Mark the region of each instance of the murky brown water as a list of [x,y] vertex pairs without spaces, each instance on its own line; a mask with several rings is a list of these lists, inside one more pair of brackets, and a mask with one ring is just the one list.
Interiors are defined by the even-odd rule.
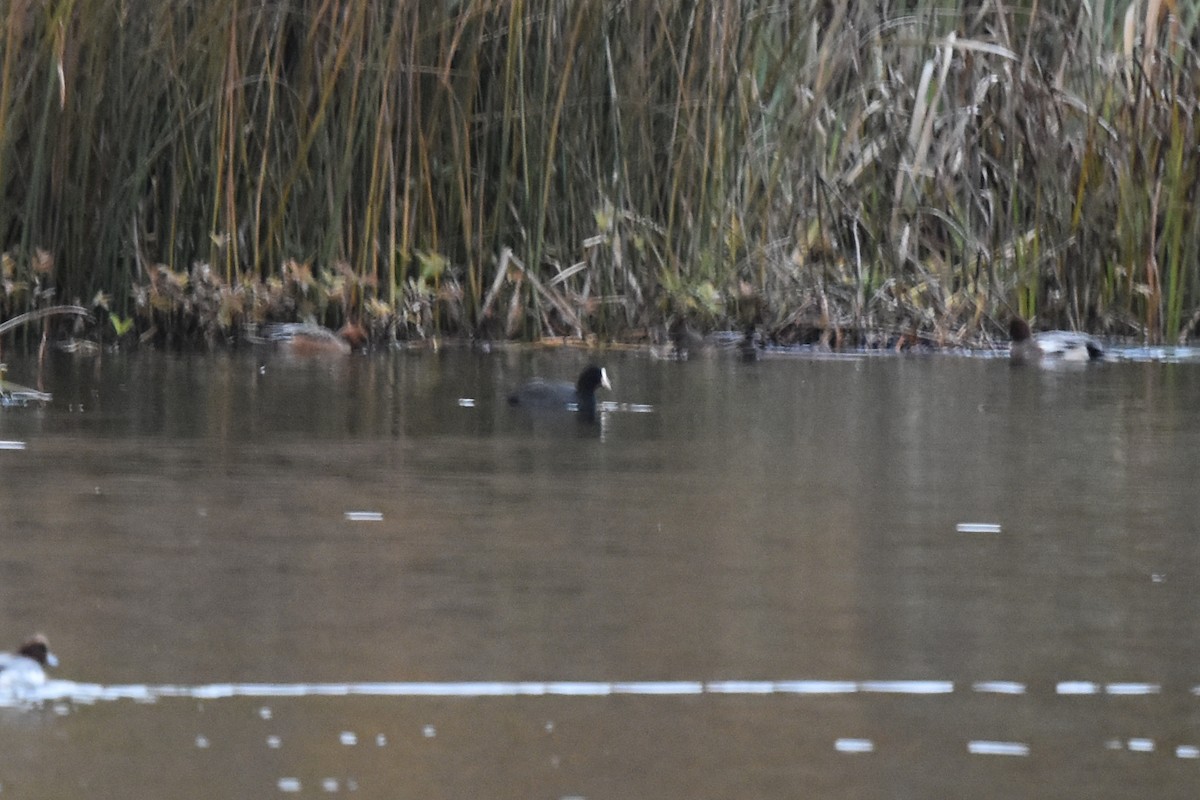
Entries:
[[[1074,370],[1013,369],[1001,358],[770,359],[750,365],[722,355],[669,364],[627,354],[607,359],[620,407],[593,425],[508,408],[503,392],[532,373],[572,378],[586,357],[577,353],[484,355],[447,351],[294,363],[260,356],[106,356],[102,362],[57,357],[42,380],[55,399],[47,408],[0,409],[0,440],[24,446],[0,451],[0,632],[12,645],[36,629],[47,633],[61,661],[52,698],[37,708],[0,708],[0,797],[17,798],[326,796],[543,798],[914,797],[1192,797],[1200,780],[1200,617],[1195,589],[1200,571],[1200,365],[1121,362]],[[35,384],[35,364],[10,359],[10,380]]]

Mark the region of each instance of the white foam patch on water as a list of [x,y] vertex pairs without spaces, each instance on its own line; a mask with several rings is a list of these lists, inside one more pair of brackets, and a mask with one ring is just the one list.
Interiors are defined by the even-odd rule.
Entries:
[[798,681],[781,681],[775,683],[775,691],[784,694],[838,694],[853,693],[859,691],[857,682],[845,681],[796,680]]
[[1149,695],[1158,694],[1160,690],[1160,686],[1156,684],[1144,683],[1111,683],[1106,686],[1107,695]]
[[1099,693],[1099,687],[1095,682],[1081,681],[1064,681],[1058,683],[1056,687],[1057,694],[1064,695],[1092,695]]
[[382,512],[366,511],[346,511],[344,515],[346,520],[351,521],[383,521],[383,516]]
[[982,755],[1029,756],[1029,747],[1026,743],[1013,742],[978,740],[968,742],[968,753]]
[[1001,525],[996,523],[958,523],[955,530],[960,533],[986,533],[997,534],[1001,532]]
[[974,692],[981,693],[987,693],[1017,695],[1025,693],[1026,689],[1025,683],[1005,681],[988,681],[986,682],[976,682],[972,687]]
[[716,681],[705,684],[705,691],[712,693],[731,694],[770,694],[775,692],[775,683],[768,681]]
[[859,684],[862,692],[910,694],[945,694],[952,693],[954,689],[954,682],[946,681],[866,681]]

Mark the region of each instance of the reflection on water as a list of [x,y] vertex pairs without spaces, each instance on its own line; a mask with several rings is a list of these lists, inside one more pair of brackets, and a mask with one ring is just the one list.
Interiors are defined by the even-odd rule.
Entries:
[[[248,355],[189,357],[154,354],[54,361],[38,384],[55,395],[51,405],[0,411],[0,606],[9,639],[45,631],[62,662],[35,708],[0,708],[0,792],[19,797],[151,794],[168,779],[183,798],[358,791],[376,796],[793,797],[801,785],[809,796],[1190,796],[1200,749],[1195,586],[1200,370],[1193,364],[1113,362],[1078,370],[1015,369],[999,358],[764,359],[747,365],[728,353],[679,363],[618,354],[606,359],[615,390],[593,424],[566,414],[524,414],[507,406],[504,393],[530,376],[572,377],[589,354],[440,352],[303,362]],[[33,363],[10,362],[10,377],[35,384]]]

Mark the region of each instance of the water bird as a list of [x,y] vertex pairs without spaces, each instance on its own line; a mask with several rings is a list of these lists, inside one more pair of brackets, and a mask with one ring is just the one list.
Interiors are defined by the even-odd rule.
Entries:
[[366,331],[359,325],[349,322],[336,332],[323,326],[312,323],[280,323],[264,326],[262,333],[262,338],[288,353],[299,356],[342,355],[350,353],[352,348],[362,346],[367,340]]
[[1033,334],[1028,323],[1020,317],[1013,317],[1009,326],[1011,341],[1010,360],[1015,363],[1030,363],[1039,361],[1044,358],[1075,362],[1084,362],[1103,359],[1104,355],[1103,347],[1095,338],[1087,334],[1068,331],[1050,331]]
[[46,682],[45,668],[57,666],[58,660],[49,649],[47,639],[42,635],[38,634],[28,640],[14,653],[0,653],[0,695],[20,695],[27,694]]
[[562,381],[550,381],[540,378],[534,378],[509,394],[508,401],[511,405],[532,409],[563,410],[575,411],[590,416],[594,415],[596,407],[595,392],[600,388],[612,390],[605,368],[593,364],[586,367],[580,374],[575,384]]

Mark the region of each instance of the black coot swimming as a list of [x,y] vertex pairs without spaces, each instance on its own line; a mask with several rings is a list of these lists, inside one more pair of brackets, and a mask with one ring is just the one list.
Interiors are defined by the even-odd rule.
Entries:
[[602,387],[611,391],[611,386],[605,368],[595,365],[589,365],[581,373],[575,384],[561,381],[549,381],[539,378],[532,379],[508,395],[508,400],[511,405],[534,409],[575,411],[588,416],[594,416],[596,407],[595,392]]

